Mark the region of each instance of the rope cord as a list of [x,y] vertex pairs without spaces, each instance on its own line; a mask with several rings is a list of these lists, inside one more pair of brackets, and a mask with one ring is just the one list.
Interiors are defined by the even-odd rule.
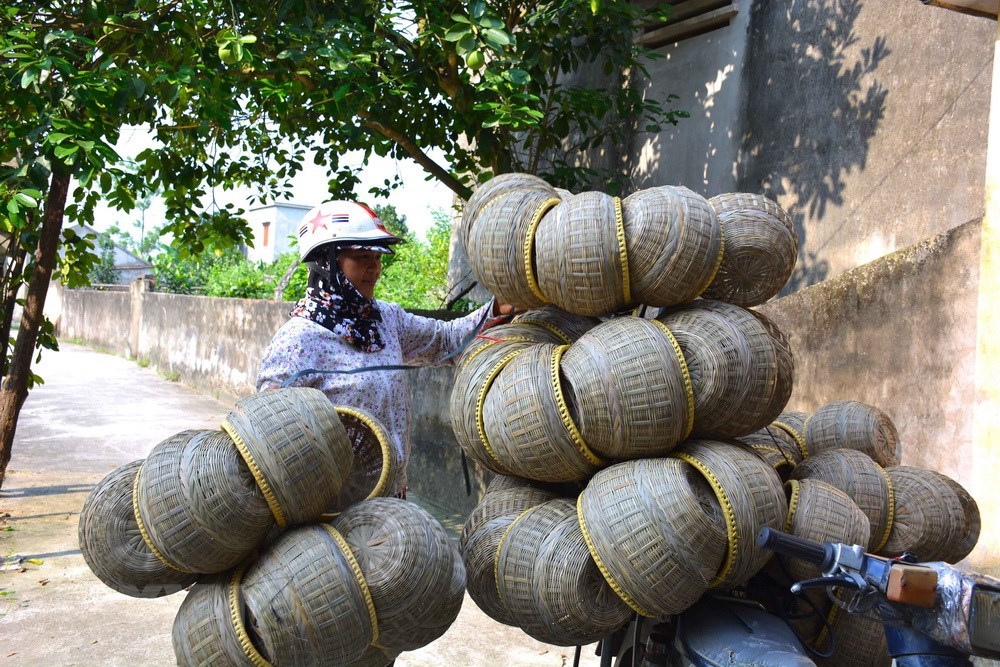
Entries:
[[366,425],[375,436],[382,452],[382,465],[379,478],[375,486],[364,500],[370,500],[381,496],[389,477],[391,464],[390,446],[383,430],[368,416],[360,411],[348,406],[339,405],[334,408],[338,414],[343,414],[354,418]]
[[698,292],[695,298],[700,297],[713,283],[721,267],[725,249],[725,236],[721,226],[719,231],[720,237],[720,249],[710,276],[705,284]]
[[684,435],[681,440],[687,439],[693,429],[695,418],[695,406],[693,385],[688,367],[681,348],[675,337],[668,327],[657,319],[651,320],[651,322],[662,330],[667,336],[680,364],[681,371],[686,394],[689,419],[686,426]]
[[712,488],[722,508],[727,530],[728,547],[726,558],[718,574],[709,583],[709,588],[715,587],[729,576],[734,566],[739,549],[739,536],[733,506],[720,481],[704,463],[689,454],[682,452],[674,452],[669,455],[692,465],[700,471]]
[[534,237],[541,220],[546,213],[562,201],[558,198],[550,198],[541,204],[535,211],[526,231],[523,248],[525,275],[529,288],[535,296],[544,303],[550,303],[542,292],[538,283],[533,259],[534,253]]
[[654,618],[658,615],[644,609],[630,596],[626,592],[616,580],[598,553],[586,523],[582,506],[583,496],[581,493],[577,500],[577,517],[586,545],[598,568],[605,580],[616,595],[632,609],[642,616]]
[[246,630],[240,607],[240,585],[246,568],[240,568],[235,571],[230,582],[228,598],[229,602],[230,619],[238,641],[246,656],[256,667],[272,667],[270,662],[265,659],[254,645]]
[[193,572],[183,568],[173,563],[156,547],[147,530],[141,516],[138,499],[138,490],[141,476],[145,463],[143,463],[136,475],[133,484],[132,497],[133,513],[140,533],[146,545],[158,560],[168,567],[176,571],[187,574],[196,574]]
[[551,382],[560,417],[571,439],[579,451],[590,464],[600,467],[605,464],[604,460],[590,449],[572,418],[562,390],[560,379],[560,360],[570,345],[564,345],[554,349],[551,358]]
[[876,552],[881,551],[889,539],[893,527],[895,515],[895,495],[891,479],[886,470],[877,464],[874,464],[886,481],[888,494],[888,511],[886,525],[882,536],[875,550]]
[[624,302],[627,306],[632,300],[630,281],[630,275],[622,206],[622,200],[618,197],[614,197],[613,200],[615,211],[616,234],[618,246],[620,263],[623,285],[623,292]]
[[368,610],[373,636],[371,643],[375,645],[379,637],[378,621],[373,600],[362,570],[353,553],[350,546],[342,534],[329,524],[321,524],[325,531],[334,539],[348,563],[358,582]]
[[801,486],[798,480],[789,480],[786,484],[791,490],[788,506],[788,512],[786,516],[786,520],[784,526],[784,532],[791,533],[795,514],[797,510],[800,497]]
[[237,450],[247,465],[270,509],[278,526],[283,529],[287,526],[287,522],[279,502],[262,471],[242,437],[230,423],[227,417],[221,424],[222,429],[228,434],[234,443]]
[[[778,421],[773,421],[772,425],[786,432],[793,438],[797,445],[803,458],[807,458],[807,446],[804,436],[796,431],[792,426],[786,423]],[[808,419],[804,422],[808,424]],[[805,425],[804,423],[803,432],[805,429]]]

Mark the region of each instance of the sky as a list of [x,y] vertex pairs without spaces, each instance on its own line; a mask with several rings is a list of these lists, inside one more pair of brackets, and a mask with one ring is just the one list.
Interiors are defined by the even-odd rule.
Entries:
[[[416,162],[395,160],[373,156],[362,171],[361,184],[355,191],[356,199],[372,206],[392,204],[400,214],[405,216],[409,229],[423,238],[433,221],[432,212],[439,209],[449,210],[452,204],[452,191],[436,180],[426,181],[426,172]],[[292,196],[282,202],[312,206],[320,204],[326,197],[328,173],[307,159],[303,169],[292,181]],[[116,149],[123,158],[130,158],[152,145],[153,139],[148,132],[140,128],[124,129]],[[124,213],[101,205],[95,216],[95,227],[101,231],[114,224],[131,232],[132,224],[143,216],[140,210]],[[247,209],[258,206],[250,203],[250,191],[237,189],[229,191],[216,191],[216,200],[220,205],[231,202]],[[397,174],[401,177],[403,185],[395,190],[388,199],[377,199],[367,191],[372,185],[380,184]],[[162,201],[156,199],[145,212],[144,229],[149,230],[163,223],[165,210]],[[353,155],[349,153],[342,161],[346,164],[361,165],[364,156],[359,152]]]

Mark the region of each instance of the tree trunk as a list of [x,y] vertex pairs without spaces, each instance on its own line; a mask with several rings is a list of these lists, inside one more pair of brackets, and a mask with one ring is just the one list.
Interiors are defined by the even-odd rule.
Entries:
[[284,300],[284,292],[301,263],[299,260],[295,260],[288,268],[277,283],[274,289],[274,300],[279,302]]
[[28,285],[22,317],[9,372],[0,387],[0,489],[2,489],[20,410],[28,393],[27,386],[36,342],[43,316],[42,311],[56,260],[59,237],[61,231],[71,175],[58,167],[53,172],[45,205],[41,231],[36,252],[34,272]]
[[2,296],[3,320],[0,324],[0,379],[7,375],[7,356],[14,309],[23,268],[23,264],[26,253],[24,248],[12,238],[11,247],[8,253],[8,267],[3,279],[3,285]]

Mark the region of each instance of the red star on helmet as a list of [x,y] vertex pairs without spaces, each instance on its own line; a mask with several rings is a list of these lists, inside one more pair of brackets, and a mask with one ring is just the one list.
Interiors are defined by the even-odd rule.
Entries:
[[327,227],[325,220],[331,216],[328,214],[324,214],[320,211],[317,211],[316,216],[307,222],[311,225],[311,230],[314,234],[319,229],[326,229]]

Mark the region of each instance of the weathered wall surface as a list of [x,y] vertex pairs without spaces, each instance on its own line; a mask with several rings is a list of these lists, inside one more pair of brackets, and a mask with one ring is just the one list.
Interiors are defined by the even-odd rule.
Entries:
[[[292,304],[253,300],[202,297],[147,292],[136,282],[130,292],[106,292],[56,289],[47,304],[47,315],[57,323],[57,336],[77,339],[126,357],[148,359],[158,370],[176,372],[183,382],[232,402],[252,393],[260,359],[273,334],[286,320]],[[455,369],[451,366],[413,370],[406,375],[413,408],[413,450],[409,466],[409,488],[417,495],[455,511],[470,511],[484,489],[489,474],[468,463],[472,495],[467,495],[459,447],[451,430],[449,402]],[[435,317],[433,312],[418,313]]]
[[820,0],[736,2],[740,12],[729,27],[659,49],[664,58],[651,65],[652,94],[676,93],[692,117],[660,135],[637,135],[632,166],[638,187],[681,184],[708,196],[734,190],[768,194],[792,213],[801,240],[800,261],[787,291],[808,286],[982,216],[986,140],[995,22],[920,5],[910,0],[824,2]]
[[978,256],[980,222],[976,220],[831,279],[758,308],[788,336],[796,361],[795,385],[789,407],[809,412],[834,400],[858,400],[878,407],[889,415],[902,434],[904,464],[934,469],[969,483],[974,459],[971,448],[973,402],[968,399],[975,368],[976,334],[974,326],[978,292],[978,264],[967,259]]

